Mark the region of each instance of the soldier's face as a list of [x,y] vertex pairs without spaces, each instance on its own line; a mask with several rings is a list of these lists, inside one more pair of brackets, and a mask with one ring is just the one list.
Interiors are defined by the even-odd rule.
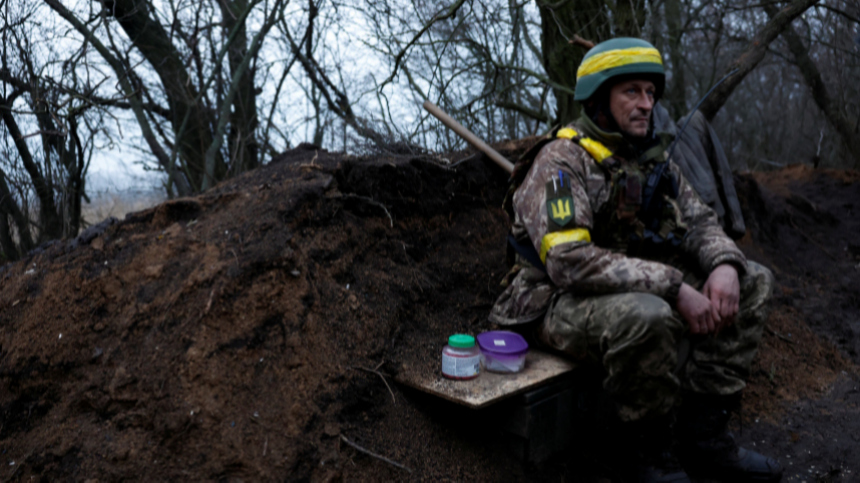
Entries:
[[650,118],[655,101],[656,86],[650,81],[646,80],[629,80],[614,85],[610,90],[610,110],[621,130],[629,135],[637,137],[643,137],[647,135],[650,123]]

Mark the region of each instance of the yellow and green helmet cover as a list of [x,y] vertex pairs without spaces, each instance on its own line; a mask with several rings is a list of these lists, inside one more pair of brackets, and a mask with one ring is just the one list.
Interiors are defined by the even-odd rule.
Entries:
[[665,73],[660,52],[649,42],[636,38],[616,38],[599,43],[588,51],[584,57],[578,69],[574,100],[583,101],[591,97],[608,80],[617,76],[633,74],[647,74],[656,80],[657,98],[661,97],[665,82]]

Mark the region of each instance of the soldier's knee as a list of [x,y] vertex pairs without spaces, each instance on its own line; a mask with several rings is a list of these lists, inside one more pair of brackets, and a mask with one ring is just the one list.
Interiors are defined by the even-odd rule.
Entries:
[[774,276],[771,270],[762,265],[752,261],[747,261],[747,276],[751,276],[756,282],[756,284],[766,288],[768,293],[771,293],[775,282]]
[[673,337],[678,322],[673,317],[671,305],[663,299],[654,295],[637,293],[631,294],[626,315],[618,328],[620,333],[626,333],[628,337],[646,338],[657,337]]
[[742,282],[745,294],[743,296],[755,299],[750,301],[755,304],[763,304],[771,298],[775,283],[775,279],[771,270],[764,266],[752,261],[747,261],[747,271]]
[[757,263],[747,261],[747,271],[741,281],[741,298],[739,322],[743,325],[756,330],[760,330],[767,318],[775,282],[773,273],[767,268]]
[[635,314],[642,320],[650,324],[657,324],[661,323],[672,316],[672,309],[668,302],[657,296],[649,294],[636,294]]

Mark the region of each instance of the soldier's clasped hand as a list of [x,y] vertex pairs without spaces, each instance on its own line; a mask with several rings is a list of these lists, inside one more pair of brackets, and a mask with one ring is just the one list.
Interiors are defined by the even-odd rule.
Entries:
[[734,324],[739,309],[740,287],[737,269],[733,266],[729,264],[723,264],[716,267],[711,273],[703,288],[703,293],[711,302],[714,311],[718,313],[720,322],[717,331],[721,330]]
[[707,334],[715,332],[720,323],[718,310],[716,311],[710,299],[686,283],[683,283],[678,295],[676,308],[685,321],[689,324],[691,333],[696,334]]

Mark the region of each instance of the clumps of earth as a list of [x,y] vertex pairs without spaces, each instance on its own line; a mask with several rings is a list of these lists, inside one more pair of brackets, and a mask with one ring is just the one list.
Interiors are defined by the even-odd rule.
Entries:
[[[448,334],[494,329],[486,319],[505,272],[507,217],[500,208],[508,176],[481,157],[464,152],[443,156],[347,156],[304,144],[259,169],[219,185],[197,197],[178,199],[92,227],[75,240],[47,244],[17,263],[0,266],[0,481],[205,480],[209,481],[560,480],[600,479],[601,470],[569,453],[536,468],[507,456],[498,433],[440,413],[434,400],[393,382],[404,363],[435,369]],[[773,454],[787,467],[786,478],[851,481],[860,468],[857,366],[860,348],[860,241],[860,174],[852,171],[829,171],[793,166],[778,172],[738,174],[736,181],[750,231],[739,244],[748,256],[772,268],[779,279],[775,306],[737,424],[740,441]],[[495,146],[511,159],[525,151],[534,139]]]

